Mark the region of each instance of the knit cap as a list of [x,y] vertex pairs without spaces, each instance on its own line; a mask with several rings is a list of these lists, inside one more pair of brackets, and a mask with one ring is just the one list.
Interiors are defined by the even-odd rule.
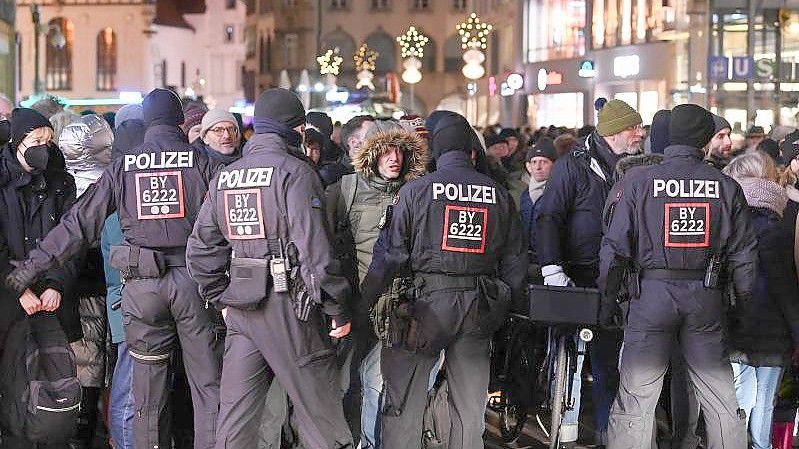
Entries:
[[143,119],[147,127],[158,125],[180,126],[184,121],[184,115],[182,106],[180,100],[176,94],[169,90],[157,88],[148,93],[143,100]]
[[544,157],[554,162],[557,158],[557,152],[553,140],[548,137],[543,137],[538,140],[534,146],[527,150],[525,161],[530,161],[536,157]]
[[723,117],[716,114],[712,114],[713,119],[714,123],[714,135],[718,133],[724,129],[728,129],[732,130],[730,123]]
[[202,118],[201,125],[200,137],[205,137],[206,133],[217,124],[221,122],[229,122],[239,127],[233,114],[223,109],[216,108],[208,111]]
[[119,128],[125,121],[132,119],[143,120],[143,113],[141,104],[128,104],[121,107],[117,112],[115,118],[114,125],[115,129]]
[[19,145],[30,132],[38,128],[45,127],[52,129],[52,125],[42,114],[33,109],[27,108],[16,108],[12,111],[11,118],[11,134],[12,148],[16,149]]
[[184,129],[188,130],[192,128],[197,125],[200,125],[204,116],[207,112],[206,108],[196,103],[188,103],[183,110],[185,118],[183,125]]
[[710,112],[700,106],[693,104],[682,104],[677,106],[672,110],[669,128],[670,143],[673,145],[686,145],[694,148],[701,149],[708,144],[715,134],[715,126],[713,118]]
[[641,115],[625,102],[616,98],[607,102],[598,112],[598,119],[597,130],[600,136],[605,137],[617,134],[633,126],[640,125],[642,121]]
[[306,118],[304,106],[297,95],[288,90],[281,88],[270,88],[261,94],[255,103],[254,114],[256,120],[264,118],[278,122],[292,128],[299,126],[306,123]]

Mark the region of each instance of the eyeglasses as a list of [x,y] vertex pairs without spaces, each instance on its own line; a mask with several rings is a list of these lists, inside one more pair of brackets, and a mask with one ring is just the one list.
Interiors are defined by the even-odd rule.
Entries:
[[218,137],[222,137],[224,133],[226,133],[231,136],[234,136],[238,134],[238,128],[234,126],[225,126],[221,127],[215,127],[208,130]]
[[643,126],[640,124],[632,126],[626,129],[629,131],[642,132],[644,131],[644,130]]

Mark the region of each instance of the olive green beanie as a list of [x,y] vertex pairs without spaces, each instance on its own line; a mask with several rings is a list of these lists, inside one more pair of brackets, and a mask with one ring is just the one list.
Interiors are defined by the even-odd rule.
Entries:
[[617,134],[631,127],[642,123],[641,115],[625,102],[616,98],[607,102],[598,112],[598,119],[597,130],[600,136],[604,137]]

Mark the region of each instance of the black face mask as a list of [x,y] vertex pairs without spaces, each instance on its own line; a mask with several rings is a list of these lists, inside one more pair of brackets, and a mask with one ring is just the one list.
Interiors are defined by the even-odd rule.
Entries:
[[48,164],[49,156],[49,145],[45,144],[27,148],[23,156],[25,161],[30,167],[34,169],[34,172],[41,172],[45,170]]
[[0,145],[4,145],[10,141],[11,135],[11,126],[9,120],[0,120]]

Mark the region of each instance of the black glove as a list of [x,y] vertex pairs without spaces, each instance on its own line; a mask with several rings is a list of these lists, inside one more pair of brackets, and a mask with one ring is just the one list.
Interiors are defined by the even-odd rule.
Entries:
[[39,274],[30,263],[23,263],[17,267],[9,274],[7,276],[5,280],[7,286],[15,292],[21,293],[32,285],[38,280]]
[[617,323],[615,319],[621,316],[621,310],[617,302],[615,300],[611,301],[603,301],[601,304],[599,316],[599,324],[604,327],[611,327]]

